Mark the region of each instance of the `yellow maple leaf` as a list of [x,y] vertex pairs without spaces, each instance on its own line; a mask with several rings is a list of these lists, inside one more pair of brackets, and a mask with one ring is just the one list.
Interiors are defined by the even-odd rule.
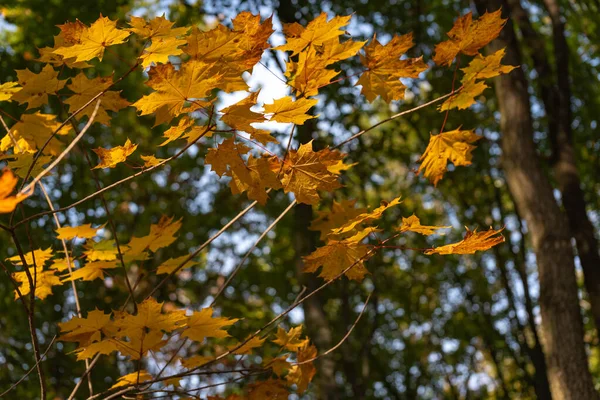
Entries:
[[159,330],[153,330],[149,332],[141,332],[131,337],[129,341],[121,340],[117,340],[115,343],[118,351],[124,356],[129,357],[133,360],[138,360],[145,356],[148,351],[159,351],[167,342],[167,340],[163,339],[164,333]]
[[290,95],[276,100],[271,104],[265,104],[264,109],[266,114],[273,114],[269,120],[284,123],[293,123],[298,125],[302,125],[308,119],[316,118],[317,117],[306,114],[308,110],[318,103],[318,99],[311,99],[301,98],[294,101]]
[[14,176],[11,170],[7,169],[4,169],[0,178],[0,213],[8,213],[13,212],[17,205],[28,197],[28,194],[20,193],[11,196],[11,194],[15,188],[18,182],[18,178]]
[[[320,199],[318,192],[320,190],[333,191],[341,186],[338,180],[338,175],[327,168],[336,162],[330,157],[334,154],[339,162],[344,157],[344,153],[334,153],[327,150],[313,151],[312,141],[308,143],[301,145],[299,149],[290,151],[288,158],[284,164],[283,175],[281,180],[285,193],[294,192],[297,202],[308,204],[317,204]],[[326,156],[325,160],[320,157]]]
[[291,367],[286,379],[291,384],[296,384],[298,393],[303,394],[316,373],[316,369],[313,363],[307,361],[314,359],[317,355],[317,350],[315,346],[306,342],[302,347],[298,349],[297,356],[298,364]]
[[19,84],[22,88],[13,94],[11,99],[21,104],[28,103],[27,109],[36,108],[48,103],[48,94],[54,94],[65,86],[67,80],[58,80],[58,73],[51,65],[46,64],[39,74],[34,73],[27,69],[21,70],[16,70]]
[[488,86],[484,82],[472,80],[465,82],[461,90],[457,93],[451,96],[441,104],[438,110],[441,112],[452,109],[452,108],[465,109],[476,103],[475,97],[481,95]]
[[255,123],[260,123],[265,121],[264,115],[253,111],[251,111],[251,107],[255,106],[259,95],[259,91],[248,94],[249,96],[234,104],[221,110],[222,115],[221,120],[222,121],[234,129],[248,133],[252,138],[265,145],[270,142],[279,143],[276,139],[272,137],[269,131],[255,128],[250,124]]
[[183,54],[183,50],[178,47],[186,43],[186,40],[181,39],[177,39],[174,37],[167,37],[165,38],[156,38],[152,40],[152,44],[146,48],[140,58],[142,61],[142,66],[145,68],[149,66],[154,62],[156,64],[169,62],[169,56],[175,56]]
[[418,233],[424,235],[430,235],[435,234],[437,230],[442,229],[450,228],[450,226],[431,226],[421,225],[420,220],[415,214],[407,218],[403,217],[401,226],[396,229],[401,233],[408,232],[408,231]]
[[[195,60],[191,60],[182,64],[180,69],[176,70],[172,64],[162,64],[151,67],[149,71],[149,79],[145,84],[156,91],[145,96],[132,105],[139,110],[142,115],[155,114],[156,118],[155,126],[163,123],[167,123],[180,114],[193,111],[208,104],[204,99],[218,86],[222,76],[213,71],[213,65]],[[188,106],[188,102],[193,104]]]
[[141,157],[144,162],[143,168],[149,168],[157,165],[164,161],[165,161],[165,159],[157,158],[153,155],[141,155]]
[[103,240],[99,242],[90,242],[86,243],[83,253],[87,258],[88,261],[105,261],[116,260],[117,250],[114,240]]
[[98,155],[100,159],[100,163],[92,169],[109,168],[114,168],[118,164],[125,161],[129,155],[131,155],[137,148],[137,144],[133,145],[128,138],[126,142],[123,146],[116,146],[110,149],[98,148],[92,150]]
[[84,224],[86,225],[74,226],[75,227],[66,226],[56,229],[56,231],[58,234],[57,239],[64,240],[69,240],[73,239],[77,237],[85,239],[92,238],[97,235],[97,231],[103,227],[92,228],[91,224]]
[[[35,275],[35,296],[41,300],[43,300],[48,296],[52,294],[52,287],[57,286],[62,284],[58,276],[56,276],[54,271],[45,271],[39,266]],[[26,296],[31,292],[31,288],[27,274],[24,270],[19,272],[15,272],[11,275],[15,281],[20,284],[19,289],[22,295]],[[32,278],[34,274],[34,268],[29,268]],[[20,296],[15,289],[15,300]]]
[[[90,80],[83,72],[71,79],[71,83],[67,87],[75,93],[68,97],[64,102],[69,105],[69,111],[72,113],[78,110],[100,93],[106,90],[113,85],[112,77],[97,77]],[[102,100],[94,121],[109,126],[111,118],[106,111],[112,111],[116,112],[130,105],[128,101],[120,96],[120,92],[114,91],[107,91],[98,98]],[[84,116],[91,116],[96,106],[95,101],[80,112],[77,117],[79,119]]]
[[338,240],[330,239],[325,246],[317,248],[314,252],[303,258],[305,266],[303,271],[313,273],[322,267],[319,277],[329,281],[334,279],[347,268],[352,267],[344,273],[346,277],[360,282],[368,272],[364,265],[365,257],[369,250],[369,246],[360,243],[370,234],[376,230],[372,228],[367,228],[346,239]]
[[86,263],[84,266],[74,271],[70,274],[67,274],[62,280],[62,282],[74,281],[78,279],[82,279],[84,281],[92,281],[96,279],[104,279],[104,270],[117,268],[118,266],[117,262],[115,260],[111,261],[94,261]]
[[116,344],[116,340],[112,338],[109,338],[98,342],[94,342],[86,346],[76,349],[77,359],[79,361],[89,359],[99,354],[106,355],[110,354],[118,350]]
[[436,135],[431,135],[429,143],[425,151],[419,160],[421,164],[417,173],[424,171],[424,176],[430,180],[435,186],[441,180],[446,171],[448,161],[450,161],[456,166],[466,166],[471,164],[472,152],[476,147],[470,144],[482,138],[477,135],[471,130],[463,130],[457,129],[452,131],[446,132]]
[[276,339],[273,339],[272,342],[283,348],[294,351],[303,346],[307,339],[301,339],[302,332],[303,328],[301,324],[300,326],[293,327],[288,331],[279,326],[276,333]]
[[[52,250],[49,246],[46,250],[38,249],[31,252],[25,253],[24,257],[26,265],[30,267],[35,264],[38,268],[42,266],[53,257]],[[16,265],[23,265],[20,255],[18,255],[5,259]]]
[[116,21],[112,21],[107,17],[100,16],[100,18],[93,23],[89,28],[82,29],[79,34],[78,43],[67,47],[60,47],[53,52],[66,58],[74,58],[76,62],[88,61],[98,57],[101,62],[106,47],[122,43],[131,33],[125,30],[121,30],[116,27]]
[[72,269],[74,265],[74,259],[70,257],[68,258],[64,257],[66,258],[56,259],[52,260],[52,264],[49,267],[49,268],[58,272],[66,271],[69,267],[69,263],[70,264]]
[[[278,179],[277,172],[272,169],[275,164],[278,169],[281,164],[277,162],[273,162],[274,157],[271,158],[267,157],[256,158],[250,155],[247,161],[246,168],[249,173],[249,177],[245,174],[240,176],[233,171],[230,175],[232,179],[229,184],[229,186],[233,194],[238,194],[246,191],[249,199],[258,201],[262,205],[266,204],[268,197],[266,188],[279,189],[282,187],[280,180]],[[245,181],[241,179],[250,179]]]
[[178,124],[170,126],[163,134],[163,137],[167,139],[162,143],[158,146],[164,146],[169,143],[178,139],[187,131],[194,125],[194,120],[186,116],[179,120]]
[[18,82],[5,82],[4,84],[0,84],[0,101],[4,101],[11,100],[12,96],[16,93],[22,89],[22,88],[18,86]]
[[[262,346],[266,339],[267,338],[262,338],[255,336],[248,339],[247,337],[244,341],[248,340],[247,342],[237,349],[232,352],[232,354],[240,355],[249,354],[253,351],[252,350]],[[227,347],[230,351],[235,348],[240,344],[235,343]]]
[[460,53],[471,56],[475,55],[482,48],[498,36],[507,21],[501,17],[501,9],[491,13],[487,12],[477,20],[473,20],[471,12],[458,18],[455,22],[452,29],[447,33],[450,39],[436,45],[433,59],[436,64],[450,66],[456,56]]
[[142,237],[133,237],[128,245],[129,247],[126,254],[135,255],[142,254],[147,248],[153,252],[155,252],[161,248],[166,247],[173,243],[176,239],[175,235],[181,227],[181,220],[173,221],[173,217],[162,216],[157,224],[151,224],[149,235]]
[[404,98],[406,86],[399,80],[402,78],[417,78],[419,74],[427,69],[427,65],[423,62],[422,57],[417,58],[399,59],[404,53],[414,45],[412,33],[400,36],[394,36],[391,41],[385,45],[381,45],[376,37],[364,48],[365,54],[361,56],[361,62],[367,69],[361,76],[356,85],[362,85],[361,93],[364,94],[368,101],[372,103],[379,95],[387,104],[393,100],[400,100]]
[[286,40],[286,44],[276,47],[275,50],[292,51],[292,56],[297,54],[309,45],[321,45],[326,41],[343,35],[345,31],[341,29],[349,23],[351,16],[336,16],[327,22],[327,13],[323,12],[309,23],[305,28],[298,24],[294,24],[290,29],[288,24],[288,29],[284,28],[284,31],[287,35]]
[[61,334],[58,340],[72,342],[79,342],[79,347],[84,347],[94,342],[101,341],[106,336],[112,334],[112,328],[111,313],[106,314],[102,311],[97,309],[89,312],[85,318],[75,316],[66,322],[58,322]]
[[327,66],[353,56],[363,47],[366,42],[355,42],[350,39],[340,44],[339,37],[325,41],[322,45],[309,47],[300,53],[297,62],[291,59],[287,64],[285,76],[289,78],[288,84],[296,89],[297,96],[312,96],[317,95],[320,88],[330,83],[331,79],[338,75],[337,71],[331,69],[327,69]]
[[350,220],[359,215],[366,212],[367,208],[355,208],[356,200],[343,200],[339,203],[334,200],[330,211],[316,211],[316,217],[312,222],[309,228],[311,230],[320,231],[320,240],[326,240],[332,229],[338,228],[346,223]]
[[205,163],[211,165],[211,169],[220,176],[226,175],[228,176],[237,175],[240,180],[244,182],[250,182],[251,180],[250,173],[246,166],[242,156],[250,151],[250,148],[241,143],[235,143],[235,139],[233,137],[223,141],[216,149],[214,148],[209,149],[206,157],[205,158]]
[[446,255],[455,254],[473,254],[477,251],[485,251],[496,245],[505,241],[505,237],[500,234],[504,229],[495,230],[490,227],[489,231],[477,232],[476,228],[473,232],[466,226],[467,231],[463,240],[459,242],[426,250],[425,254],[429,255],[434,254]]
[[[161,264],[158,268],[156,272],[158,275],[163,274],[169,274],[173,271],[189,258],[189,255],[186,255],[175,258],[172,258],[167,260]],[[199,264],[199,262],[192,259],[186,263],[184,268],[191,268],[191,267]]]
[[379,219],[383,214],[387,210],[401,203],[400,197],[398,197],[389,202],[382,201],[380,206],[372,211],[359,214],[340,227],[332,229],[331,233],[338,234],[348,233],[352,231],[360,224],[370,222]]
[[219,338],[224,338],[230,336],[224,328],[230,326],[239,320],[237,319],[231,319],[224,317],[212,317],[213,309],[209,307],[195,312],[187,318],[186,328],[182,331],[181,336],[189,338],[195,341],[202,342],[206,337]]
[[479,54],[472,60],[467,67],[460,69],[465,74],[461,81],[464,83],[473,80],[488,79],[503,74],[510,73],[513,69],[518,68],[515,66],[501,65],[501,61],[505,54],[505,49],[503,48],[490,55],[486,56]]
[[[58,128],[61,124],[56,121],[56,116],[49,114],[42,114],[39,111],[33,114],[23,114],[18,122],[11,127],[12,138],[8,134],[4,136],[0,142],[0,151],[5,151],[12,148],[15,154],[35,153],[38,149],[42,147]],[[53,155],[55,156],[59,154],[63,146],[55,136],[44,149],[43,154]],[[69,133],[71,129],[67,124],[55,133],[61,137]],[[13,141],[13,137],[17,141],[16,146]]]
[[188,27],[173,28],[174,23],[166,19],[164,15],[156,17],[147,22],[144,18],[132,16],[129,25],[132,27],[127,30],[145,39],[164,38],[175,38],[186,34],[190,28]]
[[144,382],[149,381],[153,379],[151,375],[145,370],[138,371],[123,376],[118,379],[117,383],[116,383],[109,389],[112,389],[120,387]]
[[151,331],[163,331],[170,332],[183,326],[186,320],[185,310],[178,310],[162,313],[163,303],[157,302],[154,298],[149,298],[137,305],[137,313],[134,315],[127,313],[122,314],[114,322],[115,327],[119,328],[119,335],[140,339],[142,335]]

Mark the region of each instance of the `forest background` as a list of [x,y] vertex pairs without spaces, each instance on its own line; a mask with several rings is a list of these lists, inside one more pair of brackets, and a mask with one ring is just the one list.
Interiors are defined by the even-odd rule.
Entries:
[[[600,107],[599,62],[600,6],[597,1],[536,0],[418,1],[251,1],[235,2],[147,1],[4,0],[0,12],[0,81],[14,80],[13,70],[37,67],[38,48],[51,46],[59,24],[77,19],[89,24],[102,15],[125,21],[131,14],[151,17],[164,14],[179,26],[226,24],[243,9],[274,19],[275,25],[292,22],[307,23],[324,11],[334,15],[354,15],[347,29],[355,38],[376,36],[384,43],[394,34],[413,32],[416,45],[408,54],[431,60],[435,44],[444,40],[456,17],[472,10],[476,16],[501,7],[509,23],[491,48],[506,47],[505,64],[521,66],[483,92],[475,106],[449,114],[446,131],[466,125],[484,137],[473,154],[473,166],[452,168],[435,187],[416,172],[418,158],[446,118],[434,106],[386,123],[358,139],[351,147],[346,163],[357,163],[340,193],[364,208],[403,195],[402,208],[378,222],[381,229],[391,231],[401,216],[418,215],[430,225],[453,226],[451,238],[459,240],[460,224],[482,229],[504,226],[505,244],[472,256],[429,257],[417,252],[388,249],[367,262],[370,275],[366,284],[343,279],[311,298],[287,317],[291,326],[301,323],[319,350],[325,351],[338,343],[357,319],[368,293],[373,293],[358,324],[336,352],[316,361],[317,375],[306,398],[475,399],[552,398],[577,398],[552,389],[553,359],[558,351],[575,362],[569,374],[579,377],[582,386],[600,388],[600,365],[597,329],[600,324],[600,259],[596,237],[600,224],[600,140],[597,117]],[[245,196],[232,196],[230,189],[191,152],[160,172],[139,177],[125,190],[106,193],[120,234],[141,236],[163,215],[183,217],[178,251],[198,246],[249,203]],[[247,331],[259,328],[292,303],[305,286],[311,291],[322,281],[302,272],[302,259],[319,245],[319,233],[309,228],[319,209],[300,204],[263,240],[219,301],[220,314],[244,318],[239,329]],[[308,121],[296,136],[297,143],[315,142],[331,145],[397,112],[449,93],[454,79],[448,69],[432,69],[418,79],[408,81],[407,98],[391,105],[379,100],[370,105],[365,98],[358,99],[351,78],[320,92],[319,118]],[[185,286],[174,280],[161,289],[162,297],[179,306],[210,298],[261,233],[290,203],[282,192],[272,197],[268,206],[252,211],[212,244],[196,266],[184,271]],[[8,279],[0,279],[0,392],[19,380],[34,364],[27,320],[14,300],[14,288]],[[43,364],[51,398],[66,398],[86,366],[69,354],[73,346],[56,341]],[[79,164],[68,162],[48,182],[49,192],[58,208],[97,190],[82,156]],[[152,119],[142,120],[132,107],[113,120],[113,129],[95,125],[86,145],[97,148],[125,142],[127,137],[151,137]],[[39,343],[45,348],[57,332],[57,325],[73,314],[73,298],[65,287],[54,291],[51,301],[37,302]],[[92,310],[123,296],[119,282],[110,278],[83,286],[78,296],[83,310]],[[106,214],[98,198],[61,215],[61,221],[69,225],[106,223]],[[98,391],[109,387],[130,370],[118,358],[105,358],[93,369]],[[285,95],[285,87],[265,69],[254,74],[266,102]],[[126,69],[121,60],[134,57],[124,45],[105,55],[106,71]],[[7,396],[34,398],[40,394],[34,373]],[[127,80],[119,87],[128,99],[139,99],[145,92],[141,81]],[[132,173],[126,169],[103,170],[101,178],[114,183]],[[8,233],[0,232],[0,258],[14,256]],[[282,77],[281,61],[269,56],[262,60],[269,70]],[[37,247],[44,248],[56,238],[36,233]],[[17,114],[17,103],[2,103],[4,112]],[[422,238],[422,247],[443,244],[443,240]],[[154,154],[157,148],[139,143],[145,154]],[[222,95],[221,101],[229,105],[240,98]],[[51,223],[51,219],[39,219],[33,227]],[[28,205],[43,204],[42,199],[30,199]],[[542,318],[545,309],[558,319]],[[170,254],[158,255],[155,267]]]

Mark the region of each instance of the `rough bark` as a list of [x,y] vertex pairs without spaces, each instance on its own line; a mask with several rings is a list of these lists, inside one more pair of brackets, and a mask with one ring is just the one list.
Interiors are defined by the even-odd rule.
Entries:
[[[502,161],[507,183],[521,215],[527,223],[537,262],[540,287],[539,300],[542,320],[541,329],[552,395],[556,399],[574,400],[579,399],[597,399],[588,365],[583,338],[583,326],[580,312],[574,261],[567,221],[554,198],[552,187],[542,168],[533,139],[533,127],[526,79],[522,69],[518,68],[509,74],[496,78],[495,85],[501,116],[502,147],[503,157]],[[499,38],[490,45],[492,52],[504,46],[506,50],[505,64],[522,65],[522,59],[512,23],[510,19]],[[477,8],[481,14],[487,9],[495,10],[502,6],[504,15],[509,15],[510,8],[506,1],[494,0],[476,0]]]
[[512,18],[516,23],[523,36],[527,38],[526,42],[531,50],[531,57],[538,76],[540,96],[544,105],[548,122],[548,135],[552,145],[553,154],[552,161],[553,173],[562,196],[562,203],[568,219],[571,235],[575,240],[584,276],[584,284],[587,291],[596,328],[600,331],[600,256],[593,226],[586,212],[586,205],[577,167],[571,128],[572,117],[571,106],[571,92],[569,78],[569,49],[565,37],[564,25],[558,5],[554,0],[543,0],[551,18],[553,30],[553,43],[555,66],[552,67],[547,56],[544,41],[537,33],[531,24],[526,11],[521,5],[519,0],[510,0]]

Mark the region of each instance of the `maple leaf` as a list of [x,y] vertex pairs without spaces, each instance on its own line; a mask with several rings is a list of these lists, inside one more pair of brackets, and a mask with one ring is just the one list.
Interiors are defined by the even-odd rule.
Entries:
[[327,22],[327,13],[323,12],[309,23],[305,28],[298,24],[294,24],[290,27],[289,23],[284,25],[284,31],[287,35],[287,40],[286,44],[276,47],[275,50],[292,51],[292,56],[297,54],[308,46],[314,45],[318,46],[323,44],[326,41],[343,35],[345,31],[341,29],[348,24],[352,16],[336,16]]
[[3,84],[0,84],[0,101],[4,101],[11,100],[12,96],[16,93],[22,89],[22,88],[18,86],[18,82],[7,82]]
[[473,232],[466,226],[467,231],[463,240],[459,242],[426,250],[425,254],[429,255],[434,254],[446,255],[455,254],[473,254],[477,251],[485,251],[496,245],[505,241],[505,237],[500,234],[504,229],[496,230],[490,228],[488,231],[478,232],[476,228]]
[[57,239],[64,240],[70,240],[76,237],[87,239],[92,238],[97,235],[97,231],[103,227],[93,228],[92,229],[91,224],[84,224],[86,225],[74,226],[75,227],[66,226],[56,229],[56,231],[58,234]]
[[355,42],[350,40],[340,43],[338,38],[327,40],[321,46],[311,46],[300,53],[297,62],[290,60],[287,65],[285,76],[289,78],[288,84],[296,89],[296,95],[311,96],[317,95],[320,88],[330,83],[331,79],[338,75],[337,71],[331,69],[327,69],[327,66],[355,55],[364,45],[367,41],[359,42]]
[[438,109],[441,112],[452,109],[452,108],[465,109],[476,103],[475,97],[481,95],[488,86],[483,82],[478,82],[474,80],[470,80],[464,84],[462,88],[458,93],[451,96],[440,105]]
[[[149,71],[149,79],[145,84],[156,91],[145,96],[132,105],[139,110],[141,115],[155,114],[156,118],[155,125],[169,122],[175,117],[183,113],[193,111],[208,104],[200,99],[206,98],[217,86],[223,76],[216,73],[212,70],[213,65],[201,61],[191,60],[181,65],[178,71],[172,64],[162,64],[151,67]],[[186,107],[187,103],[193,104]]]
[[173,221],[173,217],[162,216],[157,224],[151,224],[149,235],[142,237],[133,237],[128,245],[131,248],[126,252],[131,255],[135,255],[142,254],[147,249],[148,249],[155,253],[158,249],[168,246],[173,243],[176,239],[175,235],[181,227],[181,220]]
[[79,361],[89,359],[99,354],[106,355],[110,354],[118,350],[117,347],[116,342],[113,338],[109,338],[98,342],[94,342],[86,346],[76,349],[77,359]]
[[[35,296],[41,300],[43,300],[48,296],[52,294],[52,287],[57,286],[62,284],[58,276],[56,276],[54,271],[43,271],[40,266],[35,274]],[[31,288],[27,274],[24,270],[20,272],[15,272],[11,275],[15,281],[20,284],[19,290],[23,296],[27,296],[30,292]],[[20,296],[15,289],[15,300]],[[33,268],[30,268],[30,274],[34,277]]]
[[149,351],[158,351],[166,344],[167,340],[163,339],[164,333],[158,330],[153,330],[149,332],[141,332],[131,337],[129,341],[119,340],[115,343],[118,350],[123,356],[131,357],[132,360],[139,360]]
[[163,159],[157,158],[153,155],[141,155],[142,160],[144,161],[144,165],[143,166],[144,168],[148,168],[153,167],[165,161],[167,159]]
[[234,104],[219,111],[224,114],[221,118],[222,121],[234,129],[248,133],[251,137],[264,145],[270,142],[279,143],[276,139],[270,135],[270,132],[265,130],[255,128],[250,124],[255,123],[260,123],[265,121],[264,115],[259,113],[253,112],[250,108],[256,105],[256,104],[259,93],[258,91],[249,94],[249,96]]
[[316,152],[313,151],[312,140],[309,143],[301,145],[298,150],[291,150],[284,165],[283,172],[283,176],[281,181],[285,192],[294,192],[297,202],[314,205],[318,203],[320,199],[318,192],[320,190],[333,191],[341,186],[338,180],[338,173],[331,172],[328,167],[335,164],[343,158],[344,154],[339,152],[333,153],[327,149]]
[[[167,260],[161,264],[158,268],[156,272],[158,275],[163,274],[168,274],[172,273],[175,269],[189,258],[189,255],[185,255],[176,258],[172,258]],[[187,262],[184,268],[191,268],[191,267],[199,264],[200,263],[192,259]]]
[[[56,121],[56,116],[49,114],[42,114],[39,111],[33,114],[23,114],[18,122],[11,127],[11,131],[13,138],[18,142],[15,144],[9,134],[5,135],[0,142],[0,151],[5,151],[12,147],[15,154],[33,153],[44,145],[61,124]],[[55,156],[59,154],[63,146],[55,136],[44,149],[43,153]],[[66,125],[57,131],[56,135],[63,136],[70,132],[70,128]]]
[[297,385],[297,391],[301,394],[305,392],[316,373],[316,369],[313,362],[306,362],[313,359],[317,356],[317,350],[315,346],[306,342],[302,347],[298,349],[297,356],[298,364],[292,366],[286,378],[288,382]]
[[457,129],[452,131],[446,132],[436,135],[431,135],[429,143],[425,151],[419,160],[422,163],[417,173],[424,171],[424,175],[435,185],[441,180],[446,170],[448,160],[452,162],[455,166],[466,166],[471,164],[472,152],[476,146],[470,145],[482,137],[477,135],[471,130],[463,130]]
[[70,257],[69,258],[65,257],[65,258],[58,259],[54,259],[49,267],[49,268],[58,272],[66,271],[69,267],[69,263],[73,268],[74,264],[74,259]]
[[479,54],[471,61],[467,67],[460,69],[465,74],[461,81],[464,83],[472,80],[487,79],[503,74],[510,73],[513,69],[518,68],[515,66],[501,65],[501,61],[505,54],[505,48],[503,48],[490,55],[486,56]]
[[[69,105],[69,111],[72,113],[78,110],[100,93],[105,91],[99,98],[101,102],[94,121],[109,126],[111,118],[106,111],[112,111],[117,112],[131,104],[120,96],[120,91],[106,91],[110,87],[114,84],[112,77],[97,77],[90,80],[83,72],[71,79],[71,83],[67,87],[75,93],[65,100],[65,103]],[[96,105],[94,102],[85,108],[78,114],[78,119],[84,116],[91,117]]]
[[133,315],[128,313],[121,315],[114,323],[115,327],[119,328],[119,333],[124,336],[127,336],[133,339],[137,338],[141,340],[141,335],[151,331],[164,331],[169,332],[174,330],[183,326],[186,319],[185,310],[178,310],[165,313],[162,312],[163,304],[158,302],[153,298],[149,298],[137,305],[137,314]]
[[399,59],[405,52],[413,46],[413,33],[395,37],[385,45],[381,45],[375,36],[370,44],[365,47],[365,56],[361,55],[361,62],[367,69],[361,76],[355,86],[362,85],[361,93],[364,94],[368,101],[372,103],[379,95],[387,104],[393,100],[400,100],[404,98],[406,86],[400,80],[400,78],[417,78],[419,74],[427,69],[427,65],[422,61],[422,57],[405,59]]
[[151,45],[144,49],[143,54],[139,57],[142,61],[142,66],[145,68],[149,66],[153,63],[157,64],[161,63],[165,63],[169,61],[169,56],[175,56],[183,54],[183,50],[178,47],[186,43],[186,40],[178,39],[174,37],[165,37],[167,38],[153,39]]
[[104,270],[117,268],[118,266],[117,262],[113,260],[114,261],[97,261],[89,262],[82,267],[71,273],[66,276],[62,281],[63,282],[74,281],[78,279],[82,279],[84,281],[92,281],[96,279],[104,279]]
[[267,380],[258,382],[248,385],[248,391],[247,400],[263,400],[267,399],[272,400],[287,400],[289,396],[289,392],[284,383],[278,380],[272,379]]
[[66,47],[60,47],[53,52],[66,58],[74,58],[76,62],[88,61],[98,57],[101,62],[106,47],[118,44],[123,43],[130,34],[130,32],[116,28],[116,21],[112,21],[107,17],[100,16],[88,29],[87,27],[79,32],[78,44]]
[[[42,266],[53,257],[52,250],[49,246],[46,250],[38,249],[24,254],[25,263],[29,266],[35,265],[40,268]],[[23,265],[20,255],[18,255],[5,259],[16,265]]]
[[114,240],[102,240],[104,241],[87,243],[86,248],[83,253],[89,261],[107,261],[116,260],[117,250]]
[[338,240],[330,239],[325,246],[320,247],[312,253],[302,258],[305,264],[304,271],[314,273],[322,266],[319,276],[328,281],[335,279],[343,271],[352,266],[345,274],[349,279],[355,280],[360,282],[368,272],[364,265],[364,259],[369,250],[368,246],[360,243],[371,233],[377,231],[372,228],[367,228],[346,239]]
[[301,126],[308,119],[316,118],[316,116],[307,115],[308,110],[318,103],[318,99],[311,99],[301,98],[294,101],[290,95],[276,100],[271,104],[265,104],[264,109],[266,114],[272,114],[271,119],[269,120],[284,123],[293,123]]
[[58,80],[58,73],[52,66],[48,64],[37,74],[27,69],[21,70],[16,70],[19,84],[22,88],[17,92],[13,93],[11,99],[20,103],[18,104],[28,103],[27,109],[36,108],[48,103],[48,94],[54,94],[65,86],[67,80]]
[[[267,338],[262,338],[255,336],[250,338],[246,338],[247,342],[237,349],[232,352],[232,354],[240,355],[249,354],[253,351],[252,350],[262,346],[266,339]],[[229,351],[235,348],[239,345],[235,343],[228,347]]]
[[128,138],[126,142],[123,146],[116,146],[110,149],[98,148],[92,150],[98,155],[100,159],[100,163],[92,169],[109,168],[114,168],[118,164],[125,161],[129,155],[131,155],[137,148],[137,144],[133,145]]
[[290,330],[286,332],[282,327],[278,326],[276,334],[276,339],[272,340],[272,342],[283,348],[293,351],[295,351],[306,343],[307,339],[300,339],[303,329],[302,325],[298,325],[300,326],[290,328]]
[[156,17],[147,22],[144,18],[132,16],[129,24],[132,28],[126,29],[129,31],[139,36],[144,39],[150,39],[159,38],[163,39],[168,38],[175,38],[186,34],[190,28],[188,27],[173,28],[174,23],[166,19],[164,15]]
[[333,234],[341,234],[350,232],[356,228],[360,224],[370,222],[378,219],[382,216],[384,212],[390,208],[400,204],[400,197],[398,197],[389,202],[382,201],[380,207],[377,208],[370,212],[362,213],[353,218],[339,228],[332,229]]
[[170,126],[162,135],[167,139],[162,143],[158,146],[164,146],[169,143],[178,139],[190,128],[194,125],[194,120],[186,116],[179,120],[177,125]]
[[430,235],[435,234],[437,230],[442,229],[450,228],[452,226],[431,226],[421,225],[420,220],[415,214],[407,218],[403,217],[402,220],[402,225],[397,229],[400,233],[409,232],[407,231],[418,233],[424,235]]
[[273,170],[274,165],[280,166],[280,163],[273,162],[273,158],[264,157],[260,158],[254,158],[251,154],[248,158],[246,168],[248,169],[250,181],[243,181],[238,174],[231,173],[232,179],[229,184],[232,193],[235,194],[246,192],[249,199],[258,201],[262,205],[266,204],[268,197],[266,190],[267,188],[278,189],[282,187],[281,183],[277,175]]
[[79,342],[79,347],[85,347],[94,342],[99,342],[104,337],[112,333],[111,324],[112,326],[111,313],[106,314],[102,311],[97,309],[87,313],[87,318],[82,318],[75,316],[66,322],[58,322],[61,334],[57,340],[71,342]]
[[[11,170],[17,176],[24,179],[27,176],[34,159],[33,153],[27,153],[17,154],[19,153],[2,156],[0,156],[0,160],[7,160],[7,168]],[[52,161],[53,157],[48,155],[42,155],[37,158],[36,163],[28,176],[35,176],[42,172],[47,164]]]
[[331,232],[331,230],[340,227],[355,217],[367,211],[367,208],[354,208],[357,200],[343,200],[339,203],[334,200],[330,211],[316,211],[317,217],[312,222],[309,228],[311,230],[320,231],[320,240],[325,240]]
[[28,197],[28,194],[20,193],[11,196],[11,194],[15,188],[18,182],[18,178],[14,176],[11,170],[7,169],[4,169],[0,178],[0,213],[9,213],[15,210],[17,205]]
[[447,33],[450,39],[436,45],[433,59],[436,64],[450,66],[455,57],[460,53],[471,56],[475,55],[480,49],[497,37],[506,23],[506,19],[501,19],[501,9],[491,13],[487,12],[477,20],[473,21],[471,12],[458,18],[455,22],[452,29]]
[[202,366],[215,359],[215,357],[209,356],[195,355],[187,359],[182,359],[181,362],[184,367],[188,369],[193,369]]
[[153,379],[151,375],[145,370],[140,370],[138,374],[138,371],[122,376],[118,380],[114,385],[108,390],[120,387],[144,382],[149,381]]
[[186,328],[182,331],[181,336],[189,338],[195,341],[202,342],[206,337],[223,338],[230,336],[223,328],[231,325],[238,321],[238,319],[231,319],[224,317],[212,317],[213,309],[209,307],[195,312],[187,318]]

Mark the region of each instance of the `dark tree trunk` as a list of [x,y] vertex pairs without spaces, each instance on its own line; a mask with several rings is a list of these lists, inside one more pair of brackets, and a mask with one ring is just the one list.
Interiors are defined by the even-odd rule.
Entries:
[[572,120],[571,105],[571,92],[569,78],[569,49],[565,38],[564,25],[561,19],[559,7],[554,0],[544,0],[553,25],[555,69],[551,66],[547,56],[544,41],[537,33],[530,23],[526,10],[521,7],[520,0],[510,0],[511,16],[527,41],[531,51],[532,60],[538,76],[540,95],[545,108],[548,121],[548,134],[552,144],[553,155],[552,162],[554,176],[562,196],[562,202],[568,219],[571,235],[575,240],[584,275],[584,281],[596,327],[600,332],[600,256],[593,226],[586,212],[586,205],[577,168],[575,152],[572,140],[571,124]]
[[[542,320],[541,328],[550,384],[553,397],[562,400],[597,399],[588,365],[583,338],[583,326],[580,312],[574,261],[567,221],[554,198],[552,187],[542,168],[533,139],[533,128],[527,83],[523,70],[519,68],[509,74],[496,78],[495,85],[501,114],[502,148],[503,156],[502,163],[508,185],[520,213],[527,223],[537,261],[540,285],[539,300]],[[498,38],[490,46],[493,51],[506,46],[505,64],[521,66],[522,60],[511,20]],[[495,10],[502,6],[505,15],[510,14],[510,8],[506,1],[492,0],[476,0],[480,14],[486,9]]]

